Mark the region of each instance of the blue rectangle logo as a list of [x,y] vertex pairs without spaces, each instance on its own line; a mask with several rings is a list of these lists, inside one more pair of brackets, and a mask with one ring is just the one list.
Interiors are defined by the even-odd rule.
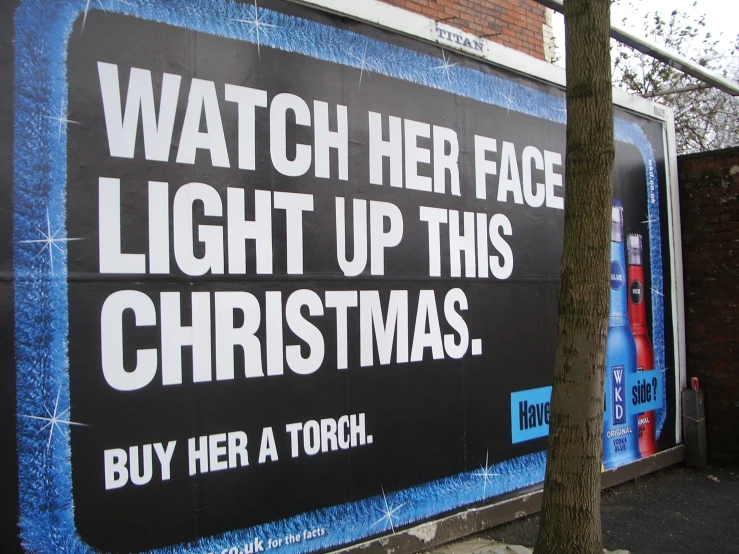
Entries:
[[627,410],[629,415],[634,415],[653,410],[659,409],[663,407],[663,395],[661,390],[662,384],[659,371],[640,371],[627,376]]
[[550,405],[552,386],[544,387],[511,393],[511,423],[512,443],[518,443],[549,435]]

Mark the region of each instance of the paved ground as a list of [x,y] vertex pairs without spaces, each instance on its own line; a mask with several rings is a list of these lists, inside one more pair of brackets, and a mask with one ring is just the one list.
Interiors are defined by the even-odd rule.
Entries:
[[[605,491],[602,498],[602,515],[604,547],[610,550],[624,549],[633,554],[739,554],[739,466],[713,465],[707,470],[701,471],[675,466]],[[538,529],[539,517],[535,515],[481,533],[469,539],[480,543],[491,540],[499,543],[533,547]],[[472,548],[478,552],[486,549]]]

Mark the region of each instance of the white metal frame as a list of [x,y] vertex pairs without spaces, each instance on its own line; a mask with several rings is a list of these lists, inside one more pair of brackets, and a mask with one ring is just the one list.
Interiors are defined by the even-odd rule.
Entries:
[[[530,56],[486,39],[475,36],[424,16],[397,7],[378,0],[290,0],[291,2],[310,6],[428,42],[483,60],[491,64],[564,89],[566,85],[566,73],[564,69],[551,63]],[[681,425],[681,391],[686,387],[686,367],[684,293],[676,150],[673,109],[656,102],[613,88],[614,105],[663,123],[665,147],[669,236],[672,281],[669,285],[672,296],[672,303],[676,389],[676,439],[679,444],[682,438]],[[441,38],[439,30],[453,29],[459,35],[483,44],[482,50],[463,46]]]
[[678,190],[678,175],[674,120],[674,114],[672,110],[668,112],[670,119],[664,127],[665,139],[665,153],[667,177],[670,186],[666,187],[667,193],[669,225],[670,233],[668,238],[670,242],[669,247],[672,264],[671,271],[673,278],[671,285],[672,298],[674,354],[676,363],[675,373],[676,379],[675,401],[677,417],[675,423],[676,443],[682,443],[682,412],[681,393],[687,387],[686,368],[685,312],[684,301],[684,295],[680,204]]

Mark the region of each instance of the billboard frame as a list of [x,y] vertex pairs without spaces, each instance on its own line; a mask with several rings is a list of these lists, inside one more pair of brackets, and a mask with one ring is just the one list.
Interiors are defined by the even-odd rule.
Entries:
[[[519,53],[511,51],[509,49],[492,44],[494,43],[483,42],[481,51],[483,54],[482,59],[494,65],[510,70],[519,74],[539,81],[553,84],[563,88],[562,79],[557,80],[554,76],[546,77],[554,67],[539,61]],[[373,25],[390,29],[391,31],[395,31],[390,24],[395,21],[395,25],[403,27],[403,17],[400,18],[396,7],[388,11],[382,11],[383,15],[380,17],[374,17],[370,20],[358,19]],[[409,33],[410,27],[404,31],[402,30],[399,31],[405,34],[422,40],[428,42],[435,42],[441,44],[445,44],[443,47],[446,48],[453,49],[464,54],[474,54],[469,50],[475,50],[477,42],[475,42],[472,48],[466,46],[463,48],[450,45],[444,43],[440,40],[430,40],[424,37],[420,27],[416,27],[414,33]],[[358,5],[354,5],[353,9],[373,11],[373,8],[378,8],[381,6],[389,7],[376,1],[370,2],[362,2]],[[433,33],[436,32],[437,37],[441,37],[438,31],[440,23],[431,20],[426,18],[421,18],[421,22],[427,25],[433,39]],[[501,59],[510,57],[513,61],[509,65],[495,61],[499,55]],[[680,243],[675,241],[674,237],[674,233],[670,233],[670,246],[671,250],[674,249],[674,245]],[[298,2],[322,9],[320,6],[316,6],[313,2]],[[403,16],[409,16],[413,15],[401,10]],[[518,494],[522,491],[518,490],[511,494]],[[663,112],[662,116],[667,117],[667,112]],[[411,529],[408,534],[413,536],[413,532]],[[680,317],[676,317],[675,321],[680,321]],[[325,4],[330,4],[333,2],[322,2]],[[419,19],[415,19],[415,23],[419,23]],[[379,539],[379,541],[386,540],[383,538]],[[342,12],[336,12],[346,16]],[[674,151],[674,145],[670,148]],[[671,226],[673,220],[670,218]],[[35,417],[30,415],[24,417]],[[646,109],[644,105],[641,109]],[[672,177],[668,181],[672,182]],[[668,194],[670,194],[669,187],[668,188]],[[59,392],[57,392],[57,399],[59,395]],[[681,420],[678,416],[677,421]],[[557,70],[560,74],[563,72]],[[21,242],[29,242],[27,241],[18,241]],[[672,138],[674,142],[674,134]],[[675,282],[679,282],[677,278]],[[654,118],[654,115],[649,116]],[[676,201],[676,194],[674,198]],[[676,286],[674,283],[672,287]],[[679,365],[682,367],[683,363]],[[673,311],[675,309],[673,305]]]

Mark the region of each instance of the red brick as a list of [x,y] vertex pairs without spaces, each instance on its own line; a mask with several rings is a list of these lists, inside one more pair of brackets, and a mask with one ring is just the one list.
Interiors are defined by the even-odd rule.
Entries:
[[542,24],[544,20],[544,8],[530,0],[502,0],[496,1],[483,0],[382,0],[388,3],[433,19],[442,19],[448,17],[457,18],[446,23],[477,36],[502,33],[496,36],[485,37],[496,42],[541,59],[544,57]]

